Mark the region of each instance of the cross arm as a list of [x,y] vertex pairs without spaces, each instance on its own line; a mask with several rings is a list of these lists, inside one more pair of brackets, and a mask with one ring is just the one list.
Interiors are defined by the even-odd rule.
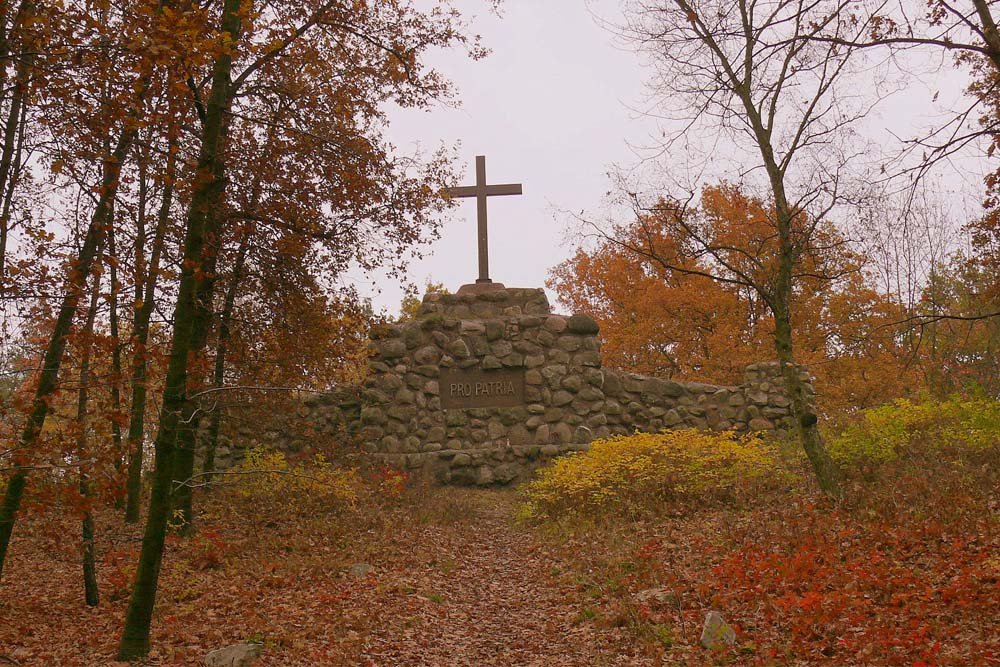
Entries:
[[445,188],[441,190],[443,195],[450,198],[454,198],[475,197],[477,194],[477,188],[474,186],[461,186],[459,187],[455,187]]
[[[522,195],[522,184],[502,184],[498,185],[490,185],[485,188],[485,196],[518,195]],[[475,197],[479,195],[480,189],[476,186],[461,186],[442,189],[442,193],[449,198],[458,198]]]
[[499,184],[497,185],[490,185],[486,187],[486,196],[512,195],[522,195],[522,184]]

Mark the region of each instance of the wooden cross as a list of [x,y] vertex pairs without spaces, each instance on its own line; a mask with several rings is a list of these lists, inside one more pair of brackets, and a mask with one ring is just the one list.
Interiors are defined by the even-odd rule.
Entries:
[[488,261],[487,200],[489,196],[522,195],[522,184],[512,184],[486,185],[486,177],[485,156],[476,156],[476,184],[472,186],[463,186],[444,189],[444,194],[451,198],[461,198],[476,197],[477,203],[479,267],[479,276],[476,283],[490,283]]

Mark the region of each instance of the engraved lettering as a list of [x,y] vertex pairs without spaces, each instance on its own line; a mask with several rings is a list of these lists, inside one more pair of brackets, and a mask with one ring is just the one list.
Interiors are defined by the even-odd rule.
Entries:
[[520,369],[475,370],[441,369],[440,385],[449,389],[441,395],[442,409],[484,408],[493,407],[512,407],[525,405],[525,396],[524,371]]

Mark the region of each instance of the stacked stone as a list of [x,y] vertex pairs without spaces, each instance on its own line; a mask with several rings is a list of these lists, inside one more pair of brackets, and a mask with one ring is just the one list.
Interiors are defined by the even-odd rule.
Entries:
[[[747,429],[753,431],[768,431],[787,432],[794,429],[794,420],[791,414],[791,402],[785,389],[784,379],[778,361],[757,363],[747,366],[744,372],[744,382],[742,386],[747,401]],[[814,379],[803,366],[797,369],[800,381],[805,385],[808,403],[812,405],[815,401]]]
[[[756,431],[783,433],[792,428],[793,422],[790,413],[790,401],[786,398],[778,363],[753,364],[746,370],[746,382],[740,386],[725,386],[691,382],[680,382],[615,371],[605,370],[604,393],[608,396],[603,410],[607,415],[610,432],[614,434],[628,434],[636,431],[657,432],[663,429],[691,428],[741,432]],[[811,398],[813,394],[811,378],[802,372]]]
[[744,412],[745,399],[740,387],[731,387],[689,382],[680,382],[606,370],[605,391],[609,398],[605,407],[612,434],[628,434],[636,431],[657,432],[666,428],[688,428],[722,430],[747,430]]
[[[602,368],[597,324],[588,315],[554,316],[542,289],[491,289],[468,293],[426,295],[416,318],[374,331],[369,375],[355,395],[348,392],[308,401],[308,420],[319,435],[347,430],[357,436],[367,452],[395,467],[427,471],[446,483],[475,484],[507,483],[525,477],[540,463],[566,452],[586,449],[594,438],[674,428],[781,432],[792,428],[791,410],[777,362],[749,365],[742,386],[721,386],[648,377]],[[523,400],[510,407],[476,407],[442,408],[443,375],[454,371],[523,373]],[[801,376],[812,396],[811,379],[803,372]]]
[[[432,471],[444,482],[485,484],[511,481],[523,475],[536,461],[587,446],[593,437],[592,427],[604,425],[601,362],[596,322],[585,316],[564,317],[550,314],[549,304],[542,289],[499,289],[472,295],[427,294],[415,320],[389,326],[375,334],[369,375],[361,394],[361,440],[372,453],[394,466]],[[471,370],[524,369],[524,406],[442,409],[439,380],[443,369]]]
[[433,293],[426,294],[418,311],[418,318],[436,315],[446,316],[452,319],[481,319],[495,317],[514,317],[524,315],[548,315],[551,311],[544,290],[535,288],[504,288],[472,293],[451,294]]
[[[357,425],[360,412],[357,387],[347,386],[322,393],[306,392],[292,398],[292,406],[287,412],[277,411],[263,418],[259,411],[248,414],[238,409],[229,410],[224,424],[228,433],[221,433],[215,455],[215,464],[218,469],[228,469],[240,466],[247,450],[257,447],[279,449],[289,455],[313,448],[318,441],[342,443]],[[241,399],[244,404],[251,405],[254,398],[251,393]],[[209,404],[206,409],[215,407]]]
[[[362,389],[359,436],[369,452],[396,467],[431,471],[445,483],[505,483],[520,478],[543,461],[569,451],[586,449],[593,439],[641,431],[654,432],[667,428],[782,431],[792,424],[777,364],[756,364],[747,370],[747,384],[735,387],[679,382],[602,369],[597,324],[588,315],[552,316],[543,289],[498,289],[474,294],[427,294],[415,320],[394,324],[374,333],[370,375]],[[477,370],[524,369],[524,406],[442,409],[440,376],[447,369]]]

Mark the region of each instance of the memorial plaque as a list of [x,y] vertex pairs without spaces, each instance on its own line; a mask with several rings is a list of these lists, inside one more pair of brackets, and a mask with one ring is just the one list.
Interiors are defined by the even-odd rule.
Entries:
[[525,405],[525,375],[523,370],[473,370],[442,370],[439,382],[442,408],[447,409],[501,407],[513,407]]

